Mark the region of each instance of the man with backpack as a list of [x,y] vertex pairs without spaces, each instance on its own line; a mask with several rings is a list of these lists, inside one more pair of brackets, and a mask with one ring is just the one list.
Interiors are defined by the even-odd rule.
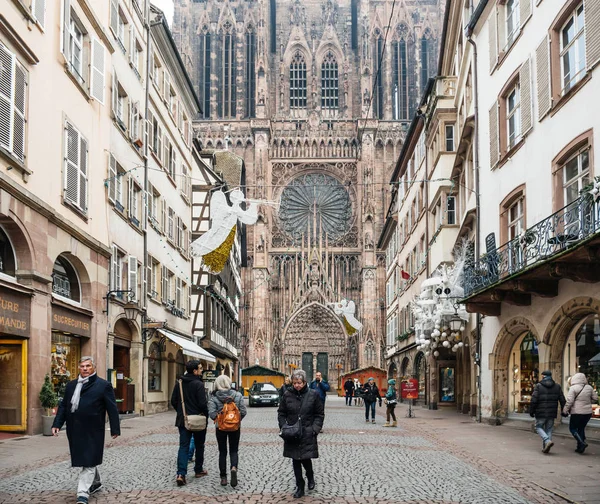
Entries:
[[553,381],[551,371],[547,370],[542,372],[542,379],[534,388],[530,405],[530,416],[535,417],[536,421],[535,427],[538,434],[542,439],[543,443],[542,453],[548,453],[554,444],[552,440],[552,433],[555,419],[557,415],[557,407],[559,402],[561,410],[565,407],[566,401],[561,386]]
[[231,389],[231,379],[225,375],[219,375],[214,383],[214,390],[209,401],[209,417],[214,420],[216,429],[216,436],[219,452],[219,467],[222,486],[226,486],[228,482],[227,477],[227,445],[229,441],[231,486],[236,488],[238,481],[238,452],[241,421],[247,413],[242,394]]

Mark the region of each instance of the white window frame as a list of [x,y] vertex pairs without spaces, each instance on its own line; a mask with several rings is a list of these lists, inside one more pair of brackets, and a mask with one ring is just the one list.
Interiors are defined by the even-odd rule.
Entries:
[[[521,139],[521,106],[520,87],[520,83],[517,83],[506,96],[506,132],[507,150],[509,150],[515,146]],[[510,100],[513,95],[515,95],[514,107],[510,108]],[[514,131],[511,132],[511,119],[514,119]]]
[[[529,0],[507,0],[505,8],[506,10],[506,48],[508,48],[512,45],[519,34],[521,26],[520,13],[520,1],[531,1]],[[511,27],[511,22],[512,24],[512,30]]]
[[[445,148],[446,152],[454,152],[456,147],[455,142],[455,125],[452,123],[447,123],[444,130],[445,132]],[[449,148],[449,141],[451,149]],[[450,136],[449,134],[450,131]]]
[[[449,225],[453,225],[457,224],[457,205],[456,207],[457,201],[456,196],[452,195],[446,195],[446,223]],[[451,201],[454,208],[450,209]]]
[[[68,44],[69,58],[68,60],[71,72],[81,83],[85,83],[84,72],[83,74],[84,67],[85,45],[84,41],[86,33],[85,30],[77,19],[72,14],[69,19],[68,36]],[[80,56],[78,65],[76,64],[75,59],[76,50],[78,50]]]
[[[525,199],[522,195],[507,208],[507,237],[509,242],[519,237],[525,229],[525,222],[524,207]],[[512,218],[512,213],[513,209],[516,209],[516,213],[514,218]]]
[[[590,159],[589,146],[586,146],[572,155],[563,163],[561,167],[563,182],[563,200],[565,206],[573,202],[568,200],[568,188],[577,183],[577,194],[579,195],[583,187],[590,182]],[[567,164],[574,159],[577,159],[577,175],[567,180],[566,178],[567,174],[566,170]],[[586,169],[583,168],[582,163],[582,155],[587,152],[588,159],[588,165]]]

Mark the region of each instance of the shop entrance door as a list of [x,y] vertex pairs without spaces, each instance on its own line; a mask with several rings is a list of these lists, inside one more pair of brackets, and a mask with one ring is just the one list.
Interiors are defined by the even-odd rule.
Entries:
[[322,376],[325,381],[328,381],[328,353],[324,352],[319,352],[317,355],[317,371],[321,372]]
[[306,373],[307,378],[307,382],[310,383],[313,379],[313,354],[310,352],[304,352],[302,355],[302,368]]
[[0,431],[26,431],[27,413],[27,388],[26,384],[27,374],[27,340],[0,340]]
[[126,379],[130,376],[130,348],[114,345],[114,368],[116,369],[117,379],[117,387],[115,392],[118,408],[120,412],[125,412],[130,411],[130,402],[135,399],[129,397],[130,388]]

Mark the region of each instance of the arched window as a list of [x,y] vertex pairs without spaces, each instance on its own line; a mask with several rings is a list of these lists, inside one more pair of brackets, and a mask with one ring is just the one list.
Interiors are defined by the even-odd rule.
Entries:
[[383,104],[384,90],[384,84],[383,80],[384,76],[384,61],[383,57],[384,45],[384,40],[381,33],[378,29],[375,33],[373,48],[373,64],[374,70],[373,75],[374,83],[374,89],[372,105],[373,115],[374,118],[383,119],[383,114],[384,108]]
[[219,78],[220,84],[218,90],[219,99],[218,104],[218,111],[219,117],[230,118],[235,118],[236,114],[236,68],[235,47],[236,43],[234,26],[228,20],[224,24],[219,34],[220,46],[217,59],[219,66]]
[[245,84],[246,106],[245,115],[250,118],[255,117],[256,89],[256,67],[255,63],[256,45],[256,35],[254,29],[250,26],[246,34],[245,75]]
[[407,41],[408,29],[403,25],[398,28],[399,39],[393,42],[393,52],[392,56],[393,76],[392,99],[393,115],[394,120],[410,120],[412,113],[409,97],[410,95],[409,60],[412,56],[411,51],[412,44]]
[[159,345],[155,342],[150,345],[148,356],[148,391],[161,391],[161,354]]
[[338,64],[332,53],[328,53],[324,59],[321,66],[321,106],[323,110],[337,111],[339,104],[339,83]]
[[61,257],[58,257],[54,264],[52,275],[52,287],[53,293],[77,302],[81,302],[80,287],[78,278],[74,268],[67,260]]
[[366,344],[365,347],[365,356],[366,364],[368,365],[372,365],[375,363],[376,357],[376,351],[374,343],[372,339],[368,339]]
[[202,108],[202,118],[206,119],[210,117],[210,99],[211,77],[211,35],[208,26],[205,26],[199,38],[198,55],[198,94]]
[[427,30],[421,39],[420,44],[420,59],[421,69],[420,81],[421,94],[424,90],[428,79],[430,75],[429,64],[430,54],[433,48],[432,39],[431,41],[429,37],[430,34]]
[[297,109],[304,109],[307,105],[307,74],[306,63],[304,57],[300,52],[296,52],[290,65],[290,107],[292,110]]
[[8,237],[2,228],[0,228],[0,272],[11,276],[15,276],[16,266],[15,260],[15,256],[13,248]]

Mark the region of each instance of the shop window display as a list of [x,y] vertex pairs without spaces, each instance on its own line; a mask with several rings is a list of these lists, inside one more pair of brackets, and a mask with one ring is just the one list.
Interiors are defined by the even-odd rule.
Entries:
[[161,391],[161,367],[162,365],[160,348],[157,343],[152,343],[149,349],[148,360],[148,391]]
[[[578,372],[584,373],[588,379],[588,383],[598,392],[600,388],[600,316],[596,315],[591,315],[574,332],[569,338],[565,347],[563,365],[565,370],[563,388],[568,391],[568,379],[573,375]],[[600,405],[593,405],[593,418],[600,418]]]
[[424,404],[425,403],[426,383],[425,363],[425,359],[422,353],[421,353],[416,356],[415,377],[418,381],[419,393],[419,400]]
[[529,407],[533,390],[539,379],[539,355],[537,342],[531,332],[526,332],[516,341],[511,353],[509,369],[511,375],[509,386],[510,391],[509,402],[509,409],[511,413],[527,414],[529,411]]
[[452,367],[441,367],[440,370],[440,400],[442,403],[447,402],[455,402],[455,369]]
[[64,389],[69,381],[77,378],[79,361],[81,354],[81,344],[79,338],[67,335],[63,333],[53,332],[51,342],[51,379],[55,390],[61,398],[64,396]]

